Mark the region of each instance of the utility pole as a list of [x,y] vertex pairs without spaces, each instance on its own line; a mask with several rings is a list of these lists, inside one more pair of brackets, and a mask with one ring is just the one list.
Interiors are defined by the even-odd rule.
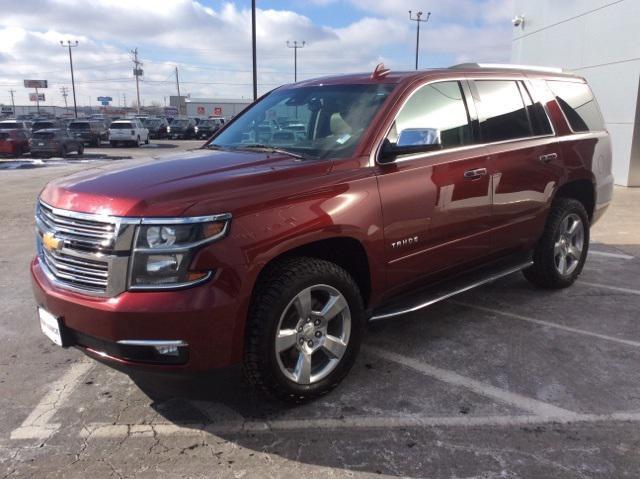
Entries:
[[69,109],[68,108],[67,101],[68,92],[68,88],[64,86],[60,88],[60,91],[64,100],[65,106],[65,110]]
[[297,50],[305,47],[306,42],[302,41],[300,44],[296,41],[291,42],[287,41],[286,44],[288,48],[292,48],[294,51],[294,82],[297,82]]
[[13,111],[13,115],[15,116],[16,114],[14,96],[15,90],[11,89],[10,88],[9,92],[11,96],[12,107]]
[[431,12],[427,12],[426,19],[422,19],[423,11],[418,11],[414,17],[411,10],[409,10],[409,17],[411,21],[415,21],[417,24],[416,42],[415,63],[415,69],[418,70],[419,45],[420,27],[420,23],[424,23],[428,22],[429,18],[430,18]]
[[178,102],[178,116],[180,116],[182,108],[181,107],[181,101],[180,88],[179,79],[178,68],[176,65],[175,70],[176,84],[177,88]]
[[60,44],[63,48],[66,47],[68,48],[70,65],[72,84],[73,95],[74,105],[74,111],[76,120],[78,116],[77,111],[76,96],[75,87],[74,72],[73,68],[72,51],[71,49],[74,47],[78,47],[78,41],[71,42],[70,40],[67,40],[66,44],[62,41],[60,41]]
[[137,114],[140,114],[140,100],[139,81],[139,77],[143,75],[143,70],[139,67],[143,64],[138,59],[138,49],[136,48],[130,52],[133,56],[132,60],[134,64],[134,68],[133,72],[136,80],[137,102]]

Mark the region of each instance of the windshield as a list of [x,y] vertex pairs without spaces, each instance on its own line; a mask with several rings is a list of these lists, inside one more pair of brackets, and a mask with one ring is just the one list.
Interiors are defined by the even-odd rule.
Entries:
[[174,120],[171,124],[172,127],[184,127],[188,126],[189,122],[189,120]]
[[34,129],[40,129],[51,128],[55,126],[53,122],[35,122],[32,127]]
[[161,122],[161,120],[155,119],[153,120],[145,120],[144,122],[144,126],[147,127],[153,127],[160,126]]
[[6,132],[0,132],[0,140],[5,140],[10,138],[10,134]]
[[21,129],[23,128],[23,124],[19,122],[0,122],[0,129]]
[[209,146],[221,148],[238,149],[257,147],[279,149],[314,158],[327,158],[348,157],[353,153],[363,133],[394,86],[387,84],[344,84],[290,88],[275,91],[251,107],[217,136]]
[[115,123],[115,122],[110,125],[111,130],[112,129],[132,129],[133,127],[131,123]]
[[71,130],[89,130],[90,128],[90,124],[86,122],[75,122],[70,124],[68,128]]
[[214,120],[203,120],[197,125],[200,127],[214,127],[218,125],[218,122]]

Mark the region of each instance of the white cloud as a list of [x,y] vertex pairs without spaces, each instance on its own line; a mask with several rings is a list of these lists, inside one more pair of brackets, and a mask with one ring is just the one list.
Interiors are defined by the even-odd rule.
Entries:
[[[173,70],[179,64],[182,91],[197,96],[249,96],[251,91],[250,12],[245,1],[242,8],[228,1],[215,10],[194,0],[94,0],[87,2],[76,0],[0,0],[0,102],[9,102],[8,89],[14,86],[18,93],[15,101],[26,104],[28,93],[21,85],[23,78],[47,78],[52,84],[46,95],[57,104],[62,104],[59,86],[70,86],[67,51],[60,47],[59,40],[78,39],[81,45],[73,50],[79,104],[94,103],[98,95],[127,96],[127,102],[133,100],[135,92],[129,50],[137,45],[144,63],[144,78],[141,89],[143,102],[158,101],[175,93]],[[289,10],[258,10],[258,56],[260,92],[293,80],[292,51],[286,48],[286,40],[307,40],[305,48],[299,51],[299,79],[341,72],[370,70],[380,60],[392,68],[405,69],[411,67],[415,26],[407,20],[407,10],[421,3],[432,9],[432,18],[423,35],[423,50],[463,61],[470,60],[499,61],[507,59],[510,47],[510,0],[450,0],[438,3],[412,0],[387,0],[383,2],[359,0],[341,0],[356,5],[366,16],[341,28],[319,25],[308,17]],[[312,0],[318,7],[335,3],[339,10],[339,0]]]

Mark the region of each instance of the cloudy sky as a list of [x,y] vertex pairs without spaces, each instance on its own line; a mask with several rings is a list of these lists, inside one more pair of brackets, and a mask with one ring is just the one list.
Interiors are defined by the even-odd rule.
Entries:
[[[64,105],[59,88],[71,85],[67,50],[60,47],[59,40],[79,40],[79,47],[73,50],[78,105],[97,105],[96,96],[113,96],[115,105],[121,104],[124,94],[128,105],[136,98],[130,51],[137,46],[144,71],[141,87],[141,103],[148,105],[154,102],[162,104],[175,94],[174,67],[179,67],[182,93],[197,97],[251,97],[250,0],[20,0],[0,0],[0,103],[10,104],[9,89],[15,89],[16,104],[28,104],[28,91],[22,85],[22,79],[49,79],[46,104]],[[286,40],[307,41],[305,48],[298,51],[298,79],[352,71],[369,71],[380,61],[395,70],[412,69],[414,65],[415,23],[408,20],[408,10],[432,11],[430,22],[422,27],[420,67],[441,67],[465,61],[508,61],[510,55],[512,0],[257,0],[257,17],[259,93],[293,80],[293,51],[286,47]]]

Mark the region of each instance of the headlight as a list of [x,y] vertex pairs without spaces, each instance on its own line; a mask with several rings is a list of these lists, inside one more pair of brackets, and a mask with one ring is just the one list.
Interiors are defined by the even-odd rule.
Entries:
[[197,126],[196,125],[194,129],[196,133],[199,131],[199,127]]
[[130,289],[163,289],[189,286],[208,279],[212,271],[190,271],[189,267],[194,254],[202,246],[223,238],[227,234],[231,216],[227,214],[204,217],[161,219],[143,219],[137,230],[131,266],[129,285]]
[[166,130],[168,133],[171,132],[171,127],[169,126],[167,126]]

